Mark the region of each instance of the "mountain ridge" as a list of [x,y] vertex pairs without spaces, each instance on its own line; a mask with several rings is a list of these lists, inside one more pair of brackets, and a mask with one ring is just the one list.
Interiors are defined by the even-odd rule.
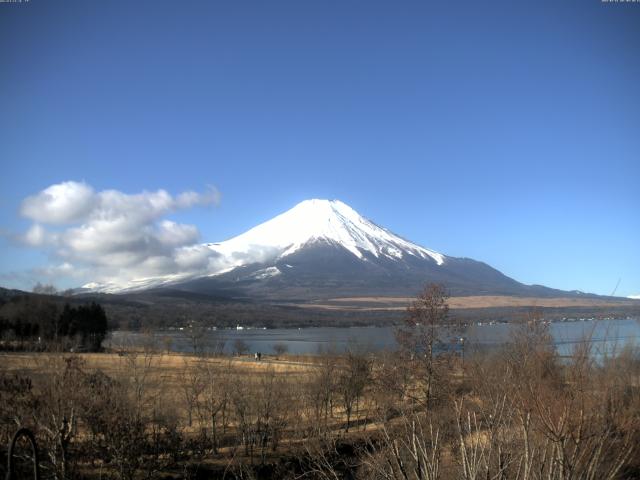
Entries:
[[445,257],[438,252],[425,248],[396,235],[362,216],[346,204],[338,200],[309,199],[299,203],[291,209],[227,241],[206,244],[213,250],[223,254],[245,252],[253,246],[266,245],[271,248],[281,250],[278,256],[282,258],[294,253],[305,245],[318,240],[330,240],[338,243],[358,258],[362,258],[363,251],[369,252],[376,256],[401,257],[404,253],[432,258],[439,264],[443,263]]
[[452,295],[503,295],[548,297],[585,295],[577,292],[568,292],[535,285],[524,285],[485,263],[468,258],[448,256],[409,241],[367,219],[340,200],[311,199],[299,203],[289,210],[226,241],[203,244],[215,260],[209,271],[198,275],[177,273],[169,276],[134,280],[124,287],[88,284],[83,291],[121,293],[160,288],[168,288],[205,294],[209,292],[229,292],[229,296],[296,301],[300,302],[338,296],[381,295],[415,295],[424,283],[442,283]]

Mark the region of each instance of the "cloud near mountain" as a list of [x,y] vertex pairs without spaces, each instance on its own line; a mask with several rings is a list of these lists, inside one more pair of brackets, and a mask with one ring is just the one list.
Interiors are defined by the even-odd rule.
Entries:
[[210,262],[215,261],[215,252],[196,244],[200,237],[198,229],[195,225],[183,224],[165,219],[169,214],[199,206],[209,206],[219,204],[220,193],[212,187],[201,193],[188,191],[173,196],[164,190],[129,194],[114,190],[95,191],[91,186],[83,182],[68,181],[52,185],[34,195],[28,197],[22,202],[20,214],[33,222],[29,228],[20,238],[25,245],[45,250],[64,268],[53,266],[41,269],[40,273],[48,271],[69,276],[82,276],[83,272],[91,271],[91,278],[107,282],[169,274],[177,272],[194,272],[209,270]]

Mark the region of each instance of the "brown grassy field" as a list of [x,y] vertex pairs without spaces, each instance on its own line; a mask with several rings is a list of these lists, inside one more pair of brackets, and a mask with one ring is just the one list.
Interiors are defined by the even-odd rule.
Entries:
[[[315,368],[314,356],[306,357],[302,356],[288,357],[281,359],[275,357],[267,358],[259,362],[255,361],[252,356],[234,357],[199,357],[171,352],[173,353],[155,353],[151,356],[150,363],[147,369],[151,384],[161,380],[164,386],[169,388],[164,392],[171,395],[173,388],[177,388],[183,372],[203,362],[212,364],[222,368],[227,368],[238,374],[247,375],[258,375],[270,369],[278,374],[291,375],[303,375]],[[3,352],[0,355],[0,370],[9,373],[20,373],[30,375],[36,375],[46,366],[54,364],[71,355],[67,353],[39,353],[29,352],[25,353]],[[116,377],[129,374],[131,369],[131,358],[114,353],[81,353],[76,355],[85,363],[85,368],[90,371],[99,370],[110,376]],[[136,367],[141,368],[145,367],[145,355],[139,351],[135,359]]]
[[[134,355],[121,356],[115,353],[86,353],[76,354],[84,363],[84,368],[88,371],[99,370],[114,378],[121,378],[130,376],[134,367],[131,362],[135,362],[135,367],[146,374],[145,381],[150,385],[161,386],[164,398],[179,398],[184,372],[209,363],[219,369],[231,371],[234,375],[255,376],[272,370],[278,375],[285,375],[289,378],[305,376],[315,368],[314,357],[295,356],[278,359],[274,357],[265,359],[259,362],[255,361],[252,356],[232,357],[197,357],[192,355],[176,353],[154,353],[148,356],[141,352],[134,352]],[[60,364],[71,355],[67,353],[1,352],[0,357],[0,370],[9,373],[18,373],[36,378],[56,364]]]
[[[274,372],[278,376],[285,376],[290,382],[303,382],[317,366],[317,358],[312,356],[307,357],[303,356],[266,357],[261,361],[255,361],[251,354],[240,357],[199,357],[187,354],[154,352],[150,353],[132,351],[123,356],[116,353],[83,353],[72,355],[68,353],[32,352],[23,353],[5,352],[0,353],[0,371],[9,374],[20,374],[36,379],[48,374],[58,366],[64,365],[64,360],[72,356],[80,358],[85,371],[90,372],[100,371],[115,379],[129,379],[135,375],[144,375],[144,382],[150,391],[157,391],[162,397],[164,402],[174,402],[179,405],[182,401],[185,373],[209,365],[220,371],[226,371],[250,381],[259,379],[268,373]],[[200,425],[194,424],[193,430]]]
[[[640,305],[640,301],[628,299],[613,300],[607,299],[564,297],[552,298],[497,296],[464,296],[462,297],[449,297],[448,302],[450,309],[464,309],[513,307],[547,307],[551,308],[566,307],[605,307],[636,306]],[[343,298],[334,298],[316,303],[303,304],[298,306],[309,308],[318,308],[332,310],[377,311],[381,310],[392,311],[398,311],[405,310],[407,306],[414,299],[409,297],[347,297]]]
[[[569,463],[577,472],[594,471],[595,476],[574,478],[638,478],[640,463],[637,459],[640,394],[638,386],[640,355],[631,349],[601,365],[591,362],[587,350],[567,364],[554,355],[543,325],[523,325],[521,333],[505,351],[470,357],[464,362],[457,356],[413,357],[398,353],[374,356],[363,354],[267,357],[258,363],[251,357],[209,357],[130,350],[120,353],[0,353],[0,432],[5,440],[16,431],[16,423],[34,429],[50,470],[75,472],[75,478],[206,478],[329,479],[351,478],[404,479],[393,460],[401,459],[441,471],[437,478],[442,480],[477,479],[462,466],[471,459],[484,478],[526,479],[517,464],[542,465],[551,478],[561,478],[554,473]],[[559,447],[583,432],[588,434],[567,453]],[[65,435],[65,467],[61,463],[61,434]],[[576,403],[585,407],[580,415],[574,415]],[[264,467],[270,474],[257,477]],[[518,460],[504,465],[504,458]]]

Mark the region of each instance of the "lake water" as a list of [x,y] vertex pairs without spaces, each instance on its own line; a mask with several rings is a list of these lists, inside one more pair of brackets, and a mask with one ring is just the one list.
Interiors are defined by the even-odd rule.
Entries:
[[[274,353],[273,345],[281,344],[286,346],[288,353],[295,354],[315,354],[321,351],[333,351],[342,352],[349,348],[372,351],[396,348],[396,343],[394,333],[395,327],[354,327],[350,328],[330,327],[318,327],[298,329],[226,329],[206,332],[202,343],[206,349],[223,341],[225,352],[230,353],[234,351],[234,343],[240,339],[247,345],[250,352]],[[591,341],[594,355],[601,355],[629,344],[640,345],[640,319],[625,319],[573,321],[551,323],[550,330],[560,355],[570,355],[576,346],[587,338]],[[121,331],[115,331],[105,345],[115,348],[122,346],[140,346],[151,343],[158,348],[168,348],[177,352],[193,352],[193,346],[190,338],[181,331],[157,332],[152,335]],[[466,350],[495,348],[508,341],[514,326],[509,324],[485,324],[470,326],[464,334]]]

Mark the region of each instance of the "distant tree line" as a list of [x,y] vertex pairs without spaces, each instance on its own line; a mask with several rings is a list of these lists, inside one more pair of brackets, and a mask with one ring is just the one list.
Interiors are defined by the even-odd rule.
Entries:
[[[405,313],[401,310],[339,310],[271,304],[259,299],[243,301],[230,299],[223,300],[204,297],[192,297],[171,292],[160,294],[155,292],[125,295],[92,295],[83,299],[87,301],[96,301],[105,307],[112,328],[131,331],[162,330],[173,328],[186,327],[195,322],[204,327],[234,328],[238,325],[270,328],[303,328],[319,326],[335,326],[339,327],[403,325]],[[620,318],[640,315],[640,306],[622,305],[618,307],[555,307],[541,308],[545,319],[558,320],[565,318],[600,318],[612,316]],[[469,323],[493,321],[509,322],[527,315],[531,307],[496,307],[491,308],[453,309],[448,314],[461,323]]]
[[68,350],[72,349],[90,351],[99,351],[109,329],[108,320],[104,309],[100,304],[93,302],[83,305],[73,306],[66,302],[63,306],[58,302],[47,297],[26,295],[14,297],[0,307],[0,347],[4,349],[31,349],[42,350],[51,348]]

